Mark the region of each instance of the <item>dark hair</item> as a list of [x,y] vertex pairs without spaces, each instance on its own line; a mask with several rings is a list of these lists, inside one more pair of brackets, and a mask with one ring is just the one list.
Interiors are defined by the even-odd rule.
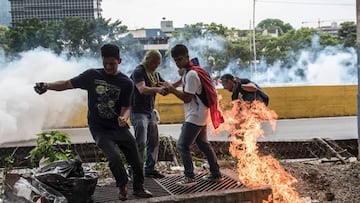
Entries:
[[234,80],[234,76],[230,74],[226,74],[222,75],[220,79],[221,79],[222,82],[225,82],[230,80]]
[[101,56],[104,57],[111,57],[120,58],[120,51],[118,47],[119,46],[117,46],[113,44],[106,44],[101,47]]
[[188,54],[188,50],[186,46],[182,44],[178,44],[174,46],[171,50],[171,55],[173,58],[176,57],[180,56],[184,56]]

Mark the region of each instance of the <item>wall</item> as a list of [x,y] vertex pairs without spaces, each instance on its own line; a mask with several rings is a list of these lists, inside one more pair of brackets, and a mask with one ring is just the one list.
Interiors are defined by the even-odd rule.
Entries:
[[[278,115],[279,119],[292,118],[330,117],[333,116],[352,116],[357,115],[357,85],[343,85],[341,86],[301,86],[273,87],[263,88],[270,97],[269,108],[275,111]],[[161,123],[179,123],[184,120],[183,103],[173,95],[164,96],[158,95],[155,105],[159,112],[161,117]],[[82,127],[87,125],[86,116],[86,107],[82,107],[74,115],[65,126],[70,127]],[[230,102],[230,92],[223,89],[218,89],[218,93],[223,98],[222,102]]]

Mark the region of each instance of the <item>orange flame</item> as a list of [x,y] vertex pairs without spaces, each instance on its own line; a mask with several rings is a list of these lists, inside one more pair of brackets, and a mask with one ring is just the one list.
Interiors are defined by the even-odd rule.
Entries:
[[241,102],[238,100],[232,102],[232,109],[227,111],[223,111],[225,121],[217,131],[218,132],[225,130],[231,131],[230,140],[231,142],[229,150],[230,154],[238,160],[237,167],[239,180],[246,186],[251,188],[268,186],[271,187],[273,193],[272,199],[270,196],[268,201],[283,203],[293,203],[302,202],[299,197],[299,195],[294,189],[292,185],[298,181],[284,170],[284,169],[276,159],[269,155],[265,156],[260,155],[258,151],[257,138],[264,135],[262,128],[264,121],[268,122],[275,131],[277,115],[274,111],[267,108],[262,102],[256,101],[251,103],[247,102]]

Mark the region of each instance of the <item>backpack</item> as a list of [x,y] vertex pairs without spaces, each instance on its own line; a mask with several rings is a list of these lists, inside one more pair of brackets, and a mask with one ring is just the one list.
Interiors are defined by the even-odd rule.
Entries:
[[[267,107],[269,103],[269,98],[267,94],[264,92],[262,88],[255,83],[245,78],[240,78],[240,85],[251,83],[255,84],[255,85],[257,89],[255,93],[255,99],[260,101],[264,102],[264,103]],[[248,91],[242,90],[243,92],[247,92]],[[254,94],[252,93],[251,93],[249,94]]]
[[221,123],[224,123],[224,119],[221,112],[218,108],[217,93],[214,84],[213,84],[211,79],[209,73],[199,66],[194,64],[192,59],[190,62],[190,70],[192,70],[196,71],[199,77],[202,84],[202,91],[200,95],[196,94],[201,100],[210,110],[210,115],[214,128],[217,129]]
[[201,94],[196,94],[196,95],[202,102],[206,107],[210,107],[206,94],[204,87],[202,85],[202,89]]

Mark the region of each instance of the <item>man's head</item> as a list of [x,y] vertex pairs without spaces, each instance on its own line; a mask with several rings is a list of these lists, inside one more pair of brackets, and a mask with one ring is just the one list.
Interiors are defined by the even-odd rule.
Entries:
[[188,68],[189,64],[189,59],[188,50],[186,46],[182,44],[176,44],[171,50],[171,55],[176,64],[178,68]]
[[230,74],[226,74],[222,75],[220,79],[221,79],[221,82],[224,88],[225,89],[226,89],[231,92],[232,92],[235,84],[234,80],[234,76]]
[[142,62],[142,63],[147,65],[145,66],[151,71],[155,71],[156,69],[160,64],[162,59],[162,55],[161,55],[160,51],[156,50],[150,50],[146,52],[144,58]]
[[117,74],[118,70],[118,66],[121,62],[120,53],[118,46],[111,44],[106,44],[101,47],[101,53],[103,64],[104,69],[107,74],[113,75]]

